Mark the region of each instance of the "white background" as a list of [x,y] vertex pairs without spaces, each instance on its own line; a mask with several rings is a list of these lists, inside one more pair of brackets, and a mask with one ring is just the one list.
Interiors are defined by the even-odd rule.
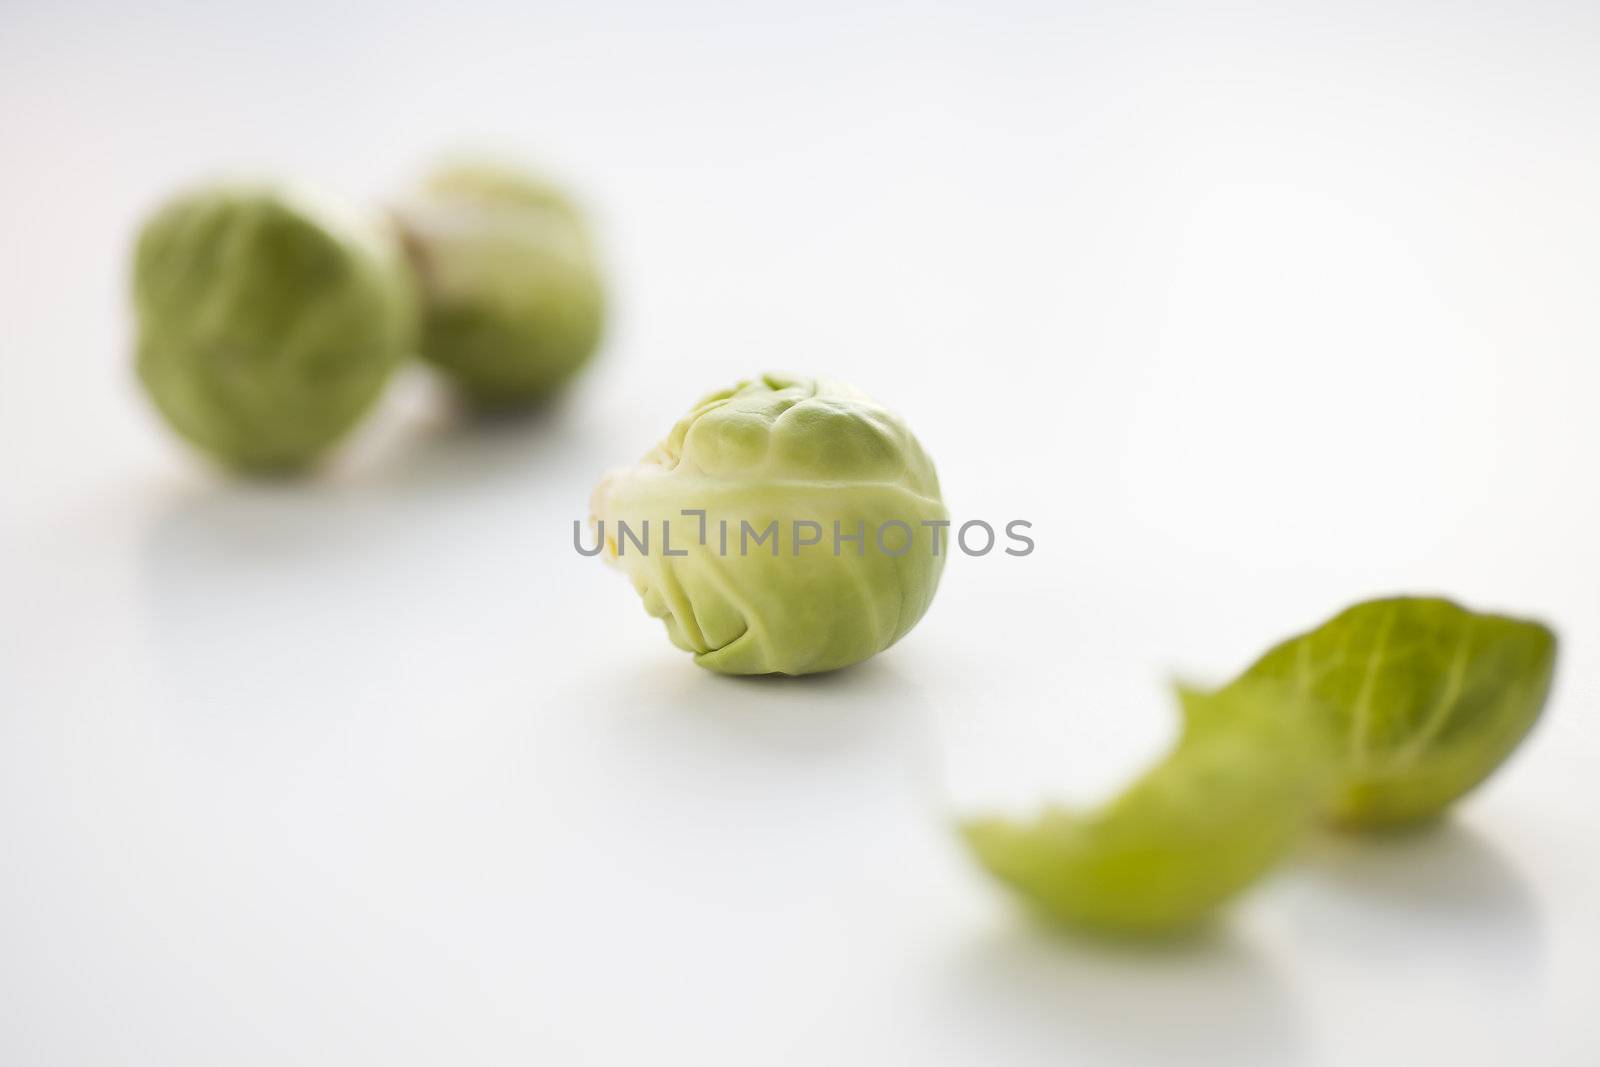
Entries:
[[[371,5],[0,3],[0,1064],[865,1064],[1600,1062],[1600,785],[1600,492],[1600,12],[1590,3],[889,4]],[[372,199],[400,190],[436,151],[484,147],[541,162],[574,182],[602,226],[617,306],[607,350],[557,412],[517,424],[465,426],[414,371],[324,475],[305,484],[249,485],[220,479],[168,437],[133,384],[124,293],[127,244],[141,214],[175,187],[213,173],[279,173]],[[1160,750],[1173,729],[1167,679],[1222,680],[1268,645],[1358,597],[1431,590],[1552,621],[1565,645],[1547,718],[1506,769],[1436,832],[1374,843],[1319,838],[1207,936],[1163,951],[1118,949],[1044,935],[974,870],[947,829],[952,811],[1103,797]],[[1035,522],[1035,555],[954,560],[929,617],[899,646],[863,667],[810,681],[724,680],[678,654],[620,576],[572,552],[570,526],[603,468],[636,459],[699,394],[768,368],[843,376],[902,411],[936,459],[956,517]]]

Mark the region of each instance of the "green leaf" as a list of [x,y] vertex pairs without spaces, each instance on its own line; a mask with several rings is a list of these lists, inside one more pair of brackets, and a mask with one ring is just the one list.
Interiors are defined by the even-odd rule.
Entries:
[[1180,689],[1185,725],[1175,748],[1115,801],[1096,812],[1082,813],[1051,807],[1029,822],[979,818],[962,825],[963,836],[984,866],[1048,917],[1071,925],[1118,934],[1164,934],[1194,926],[1276,864],[1324,806],[1333,756],[1328,739],[1313,725],[1315,716],[1283,714],[1298,698],[1274,683],[1253,683],[1211,695]]
[[1245,672],[1234,686],[1273,681],[1289,686],[1339,738],[1339,776],[1330,810],[1335,822],[1354,827],[1397,825],[1431,818],[1482,781],[1503,762],[1537,720],[1549,692],[1557,650],[1556,635],[1539,623],[1473,612],[1443,599],[1405,597],[1371,601],[1353,606],[1316,629],[1276,646]]

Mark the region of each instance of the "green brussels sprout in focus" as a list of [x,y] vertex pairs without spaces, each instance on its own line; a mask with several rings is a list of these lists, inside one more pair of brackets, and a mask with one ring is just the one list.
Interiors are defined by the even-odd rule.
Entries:
[[962,824],[963,836],[981,864],[1043,915],[1056,922],[1101,933],[1139,936],[1172,934],[1196,926],[1285,857],[1322,808],[1328,787],[1331,752],[1328,736],[1283,712],[1295,695],[1269,683],[1254,683],[1211,694],[1180,690],[1185,722],[1177,746],[1117,799],[1098,811],[1078,812],[1049,806],[1032,820],[975,819]]
[[649,614],[664,619],[670,639],[707,669],[728,674],[808,674],[855,664],[889,647],[917,624],[933,598],[949,547],[948,518],[932,463],[903,421],[844,383],[767,375],[704,398],[637,465],[607,474],[591,496],[591,519],[607,559],[630,576]]
[[376,398],[414,340],[414,302],[397,238],[376,224],[298,194],[263,186],[218,186],[183,194],[158,210],[141,229],[134,255],[132,289],[137,328],[137,375],[159,410],[180,434],[224,464],[246,471],[282,471],[306,466],[351,429]]
[[604,296],[595,250],[583,217],[563,193],[537,178],[490,166],[455,166],[438,171],[396,210],[419,281],[423,302],[421,354],[443,372],[471,402],[483,407],[521,407],[541,402],[570,380],[595,352],[603,330]]
[[1441,598],[1396,597],[1357,604],[1312,631],[1281,643],[1243,673],[1238,685],[1270,680],[1288,684],[1314,702],[1303,705],[1337,731],[1342,743],[1339,784],[1328,813],[1334,822],[1351,828],[1393,826],[1433,818],[1495,771],[1536,722],[1550,690],[1557,650],[1556,636],[1540,623],[1473,612]]

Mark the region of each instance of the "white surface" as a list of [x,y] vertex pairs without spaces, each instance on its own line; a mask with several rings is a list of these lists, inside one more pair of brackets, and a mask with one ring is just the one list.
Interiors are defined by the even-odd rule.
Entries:
[[[1019,5],[982,14],[911,4],[463,8],[10,3],[0,13],[0,1064],[880,1064],[1598,1062],[1600,599],[1600,419],[1600,15],[1591,4]],[[121,270],[131,227],[156,197],[202,174],[264,166],[366,194],[394,189],[435,149],[482,144],[546,159],[580,183],[606,226],[619,312],[605,357],[554,417],[482,430],[452,424],[421,375],[405,381],[341,463],[311,485],[251,487],[219,481],[165,436],[131,383]],[[1350,600],[1393,590],[1435,591],[1551,619],[1566,640],[1556,696],[1537,734],[1445,831],[1371,846],[1329,839],[1246,899],[1216,936],[1171,952],[1120,952],[1041,936],[973,870],[944,827],[951,806],[1101,796],[1160,747],[1171,723],[1161,684],[1173,671],[1213,680]],[[936,459],[957,516],[1035,521],[1035,556],[955,560],[929,618],[898,648],[859,669],[805,682],[713,678],[676,653],[619,576],[571,552],[570,527],[600,470],[639,455],[700,392],[770,366],[852,379],[905,412]]]

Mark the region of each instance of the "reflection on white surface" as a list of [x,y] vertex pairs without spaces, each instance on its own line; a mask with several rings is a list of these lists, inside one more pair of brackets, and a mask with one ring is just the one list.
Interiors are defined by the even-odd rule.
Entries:
[[1397,1035],[1426,1035],[1459,1052],[1465,1063],[1500,1063],[1523,1057],[1535,1062],[1562,1062],[1565,1057],[1550,1027],[1547,980],[1549,967],[1539,906],[1520,875],[1491,842],[1465,824],[1449,822],[1412,833],[1367,839],[1327,838],[1314,842],[1277,901],[1286,936],[1321,965],[1322,977],[1308,988],[1310,994],[1347,1001],[1358,1012],[1363,1026],[1346,1028],[1341,1042],[1351,1056],[1380,1058],[1392,1054]]
[[[1480,833],[1456,820],[1410,832],[1366,837],[1326,836],[1314,840],[1300,859],[1298,877],[1284,905],[1297,933],[1321,950],[1340,953],[1377,967],[1392,981],[1397,968],[1418,967],[1460,980],[1482,982],[1503,993],[1526,992],[1540,968],[1542,932],[1535,902],[1515,870]],[[1376,935],[1390,922],[1408,929],[1404,942]]]
[[1089,1062],[1167,1064],[1269,1064],[1295,1062],[1306,1057],[1308,1039],[1294,987],[1261,953],[1235,934],[1216,932],[1164,946],[1122,944],[1065,938],[1060,932],[1017,921],[970,938],[954,964],[960,999],[975,1001],[1003,1027],[1031,1062]]

